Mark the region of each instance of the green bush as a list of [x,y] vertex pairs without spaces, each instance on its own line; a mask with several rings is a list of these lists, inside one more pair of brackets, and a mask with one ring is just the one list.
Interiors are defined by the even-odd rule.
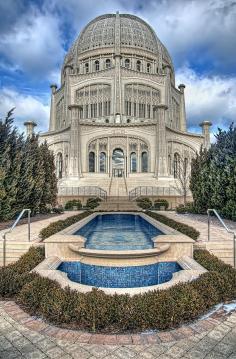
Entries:
[[0,268],[0,298],[9,298],[17,294],[25,284],[31,281],[35,278],[35,274],[29,273],[32,269],[40,263],[44,258],[44,252],[43,248],[39,247],[31,247],[28,252],[21,257],[17,262],[9,265],[5,267]]
[[91,197],[93,198],[88,198],[86,204],[86,208],[91,209],[93,209],[100,205],[101,199],[98,197]]
[[[171,328],[195,319],[203,314],[218,303],[236,299],[236,270],[218,259],[204,250],[196,250],[194,254],[195,259],[209,270],[194,281],[186,283],[181,283],[168,289],[151,291],[143,294],[138,294],[132,297],[128,295],[107,295],[103,291],[95,289],[87,293],[81,293],[68,288],[62,289],[58,283],[50,279],[41,277],[36,274],[28,273],[43,259],[42,252],[38,249],[32,249],[16,263],[0,271],[0,288],[2,297],[8,297],[17,295],[17,301],[33,315],[37,315],[55,324],[66,324],[79,329],[101,332],[121,332],[135,330],[139,331]],[[26,266],[27,258],[31,264]],[[5,276],[4,284],[2,281]]]
[[60,214],[64,213],[64,210],[62,206],[58,206],[60,207],[56,207],[52,208],[52,212],[56,214]]
[[200,233],[194,228],[185,224],[178,222],[163,215],[155,212],[147,211],[146,214],[160,222],[161,222],[170,227],[186,235],[195,240],[199,237]]
[[142,208],[143,209],[150,209],[152,206],[152,202],[149,198],[145,197],[141,197],[136,200],[138,206]]
[[45,239],[58,232],[86,217],[90,214],[92,214],[88,211],[66,218],[65,220],[60,220],[52,223],[45,228],[43,228],[40,232],[40,238]]
[[200,263],[213,268],[215,270],[204,273],[197,279],[191,282],[185,283],[181,283],[165,290],[158,290],[136,295],[132,297],[128,295],[107,295],[103,291],[95,289],[87,293],[81,293],[68,289],[70,288],[63,289],[55,282],[51,280],[38,277],[35,278],[21,290],[18,299],[30,312],[41,316],[47,320],[57,324],[69,324],[73,327],[95,331],[118,332],[134,330],[144,330],[165,329],[177,326],[188,321],[193,320],[202,315],[213,306],[220,302],[234,299],[236,296],[235,290],[236,271],[213,256],[213,266],[211,262],[212,256],[203,250],[197,250],[195,254],[200,259]]
[[158,199],[154,201],[154,209],[160,210],[162,206],[163,207],[164,207],[166,211],[168,209],[169,205],[168,201],[164,199]]
[[190,203],[186,203],[185,207],[184,204],[180,204],[180,205],[176,207],[176,212],[180,214],[191,213],[198,213],[195,208],[193,203],[192,202]]
[[73,199],[75,200],[70,200],[66,202],[65,206],[65,210],[74,210],[75,207],[76,209],[79,210],[82,208],[82,204],[80,200],[77,200]]

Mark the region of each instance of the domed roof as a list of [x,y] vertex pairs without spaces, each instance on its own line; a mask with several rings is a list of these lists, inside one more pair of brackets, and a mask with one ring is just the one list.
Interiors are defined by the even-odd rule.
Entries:
[[[156,55],[161,53],[163,58],[172,66],[172,62],[169,54],[167,50],[158,38],[152,28],[147,23],[137,16],[126,14],[120,14],[107,14],[100,16],[89,22],[75,42],[72,46],[67,55],[64,64],[68,63],[74,58],[84,52],[98,48],[114,48],[117,41],[119,41],[121,47],[128,47],[137,48],[150,51]],[[119,32],[118,34],[119,40],[117,40],[116,27],[117,16],[118,16]]]

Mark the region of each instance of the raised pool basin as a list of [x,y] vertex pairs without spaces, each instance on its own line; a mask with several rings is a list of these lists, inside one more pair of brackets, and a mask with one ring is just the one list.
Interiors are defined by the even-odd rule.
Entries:
[[120,214],[116,213],[114,214],[106,214],[98,215],[73,234],[75,235],[79,235],[86,238],[85,248],[101,250],[115,250],[119,251],[126,250],[137,250],[150,249],[154,247],[154,244],[152,238],[164,233],[140,216],[133,214]]
[[70,280],[79,283],[95,287],[114,288],[131,288],[152,286],[170,281],[174,273],[182,270],[181,266],[176,262],[161,262],[153,264],[140,266],[113,267],[83,264],[75,260],[75,262],[62,262],[57,269],[66,273]]

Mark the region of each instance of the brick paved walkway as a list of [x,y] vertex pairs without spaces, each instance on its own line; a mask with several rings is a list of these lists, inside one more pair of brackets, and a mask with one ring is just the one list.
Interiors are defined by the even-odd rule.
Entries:
[[207,319],[197,321],[196,323],[174,330],[156,333],[152,333],[129,335],[100,335],[92,334],[76,331],[70,331],[51,326],[38,319],[31,317],[25,313],[13,302],[0,302],[0,358],[4,359],[15,358],[39,359],[46,358],[55,358],[68,359],[72,358],[85,359],[107,358],[108,359],[152,359],[156,358],[169,359],[173,358],[196,359],[222,359],[227,358],[232,359],[236,359],[236,311],[227,316],[222,309],[215,313]]

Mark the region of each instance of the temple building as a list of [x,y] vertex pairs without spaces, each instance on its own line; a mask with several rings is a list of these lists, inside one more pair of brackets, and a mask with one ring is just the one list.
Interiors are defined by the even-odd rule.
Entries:
[[183,158],[187,169],[191,164],[191,160],[202,145],[207,148],[210,143],[209,131],[211,123],[207,121],[202,122],[202,134],[188,133],[186,120],[184,84],[180,84],[176,88],[174,67],[169,53],[150,26],[140,18],[129,14],[121,14],[117,13],[100,16],[91,21],[83,30],[66,55],[61,72],[61,84],[59,88],[55,84],[51,85],[51,105],[49,131],[40,135],[41,141],[47,141],[55,156],[59,193],[61,197],[79,194],[87,188],[98,187],[107,192],[107,196],[128,195],[138,189],[164,197],[179,196],[173,189],[178,176],[178,167]]

